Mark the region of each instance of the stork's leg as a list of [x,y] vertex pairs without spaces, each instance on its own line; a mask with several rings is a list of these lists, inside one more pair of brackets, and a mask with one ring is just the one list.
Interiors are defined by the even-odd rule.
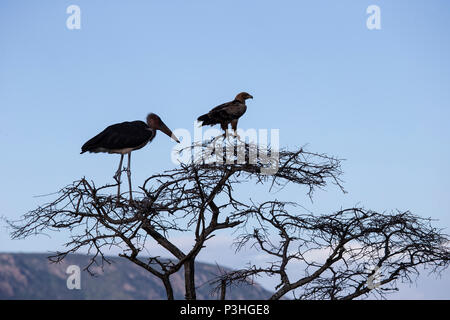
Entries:
[[122,169],[123,158],[124,156],[125,155],[121,154],[120,163],[119,161],[119,166],[114,176],[113,177],[118,183],[120,182],[120,178]]
[[129,186],[130,200],[130,201],[134,200],[132,198],[132,192],[131,175],[130,165],[131,161],[131,152],[129,152],[128,155],[128,162],[127,173]]
[[120,180],[122,169],[123,158],[124,156],[122,153],[121,156],[120,161],[118,169],[113,177],[116,181],[118,183],[117,198],[119,201],[120,195]]

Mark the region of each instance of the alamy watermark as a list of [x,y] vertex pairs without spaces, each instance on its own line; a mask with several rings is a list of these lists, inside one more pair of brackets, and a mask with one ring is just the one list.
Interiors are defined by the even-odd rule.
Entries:
[[375,5],[371,5],[367,7],[366,12],[369,15],[366,21],[366,25],[369,30],[380,30],[381,28],[381,10],[379,6]]
[[[370,15],[366,19],[366,25],[369,30],[381,30],[381,8],[377,5],[369,5],[366,10],[366,14]],[[70,30],[77,30],[81,29],[81,10],[79,6],[72,4],[67,7],[66,13],[70,15],[66,20],[66,27]]]
[[196,123],[194,123],[194,131],[192,136],[191,131],[181,128],[174,130],[174,134],[180,139],[181,143],[174,146],[171,155],[172,162],[175,164],[187,164],[192,161],[197,162],[223,164],[258,164],[260,167],[260,173],[266,175],[273,175],[277,173],[279,168],[279,162],[280,134],[279,129],[249,129],[245,130],[238,128],[236,133],[228,131],[226,137],[221,130],[214,128],[209,128],[205,130]]
[[68,279],[67,277],[66,285],[69,290],[80,290],[81,288],[81,271],[79,266],[75,265],[69,265],[66,270],[66,274],[69,274]]
[[367,286],[370,290],[378,288],[380,285],[381,287],[381,282],[377,282],[378,279],[381,278],[380,268],[377,266],[373,267],[368,269],[368,270],[370,274],[367,281]]
[[70,15],[66,20],[66,27],[70,30],[77,30],[81,29],[81,10],[79,6],[77,5],[71,5],[67,7],[66,12],[66,13]]

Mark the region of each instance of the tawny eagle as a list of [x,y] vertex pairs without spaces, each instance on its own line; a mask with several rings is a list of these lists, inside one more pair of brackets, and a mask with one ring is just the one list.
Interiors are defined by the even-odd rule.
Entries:
[[202,122],[202,126],[208,125],[213,126],[219,123],[226,136],[227,131],[229,123],[236,134],[238,119],[245,113],[247,108],[246,103],[246,99],[253,99],[253,96],[246,92],[241,92],[236,96],[234,100],[220,105],[212,109],[207,113],[199,117],[197,120]]

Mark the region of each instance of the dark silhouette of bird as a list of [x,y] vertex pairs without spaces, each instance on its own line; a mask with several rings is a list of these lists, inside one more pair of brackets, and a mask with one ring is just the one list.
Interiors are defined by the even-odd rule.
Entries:
[[236,136],[237,124],[240,117],[245,113],[247,109],[246,102],[247,99],[253,99],[253,96],[246,92],[241,92],[236,96],[234,100],[220,105],[215,107],[205,114],[197,118],[197,120],[202,122],[202,126],[208,125],[212,126],[218,124],[219,124],[224,132],[224,136],[228,135],[227,134],[228,125],[230,124]]
[[157,130],[161,131],[177,142],[180,142],[172,132],[156,114],[150,113],[147,117],[147,123],[141,121],[123,122],[109,126],[101,132],[86,142],[81,149],[81,154],[87,152],[97,153],[102,152],[121,155],[119,166],[114,177],[118,184],[118,200],[120,197],[120,178],[122,170],[123,155],[128,154],[128,166],[126,170],[129,184],[130,200],[132,200],[131,173],[130,167],[131,157],[131,152],[142,148],[155,138]]

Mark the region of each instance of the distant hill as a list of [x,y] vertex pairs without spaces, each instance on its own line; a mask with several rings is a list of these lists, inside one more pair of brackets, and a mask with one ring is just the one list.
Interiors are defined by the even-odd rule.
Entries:
[[[100,267],[96,267],[97,276],[93,277],[83,270],[81,274],[81,290],[68,290],[66,283],[69,276],[66,272],[68,265],[77,265],[82,269],[88,264],[88,257],[84,255],[70,255],[62,263],[56,264],[49,262],[46,254],[31,254],[15,253],[13,254],[0,254],[0,300],[19,299],[92,299],[104,300],[115,299],[134,299],[138,300],[153,299],[166,299],[164,288],[158,279],[143,269],[124,259],[118,258],[110,258],[114,262],[110,265],[105,264],[103,273]],[[211,295],[212,287],[207,283],[218,273],[217,266],[197,262],[196,267],[197,298],[202,300],[211,299],[217,299],[216,295]],[[267,299],[272,294],[256,284],[254,285],[242,285],[230,289],[227,295],[227,299]],[[176,299],[184,299],[184,281],[180,272],[171,277]]]

